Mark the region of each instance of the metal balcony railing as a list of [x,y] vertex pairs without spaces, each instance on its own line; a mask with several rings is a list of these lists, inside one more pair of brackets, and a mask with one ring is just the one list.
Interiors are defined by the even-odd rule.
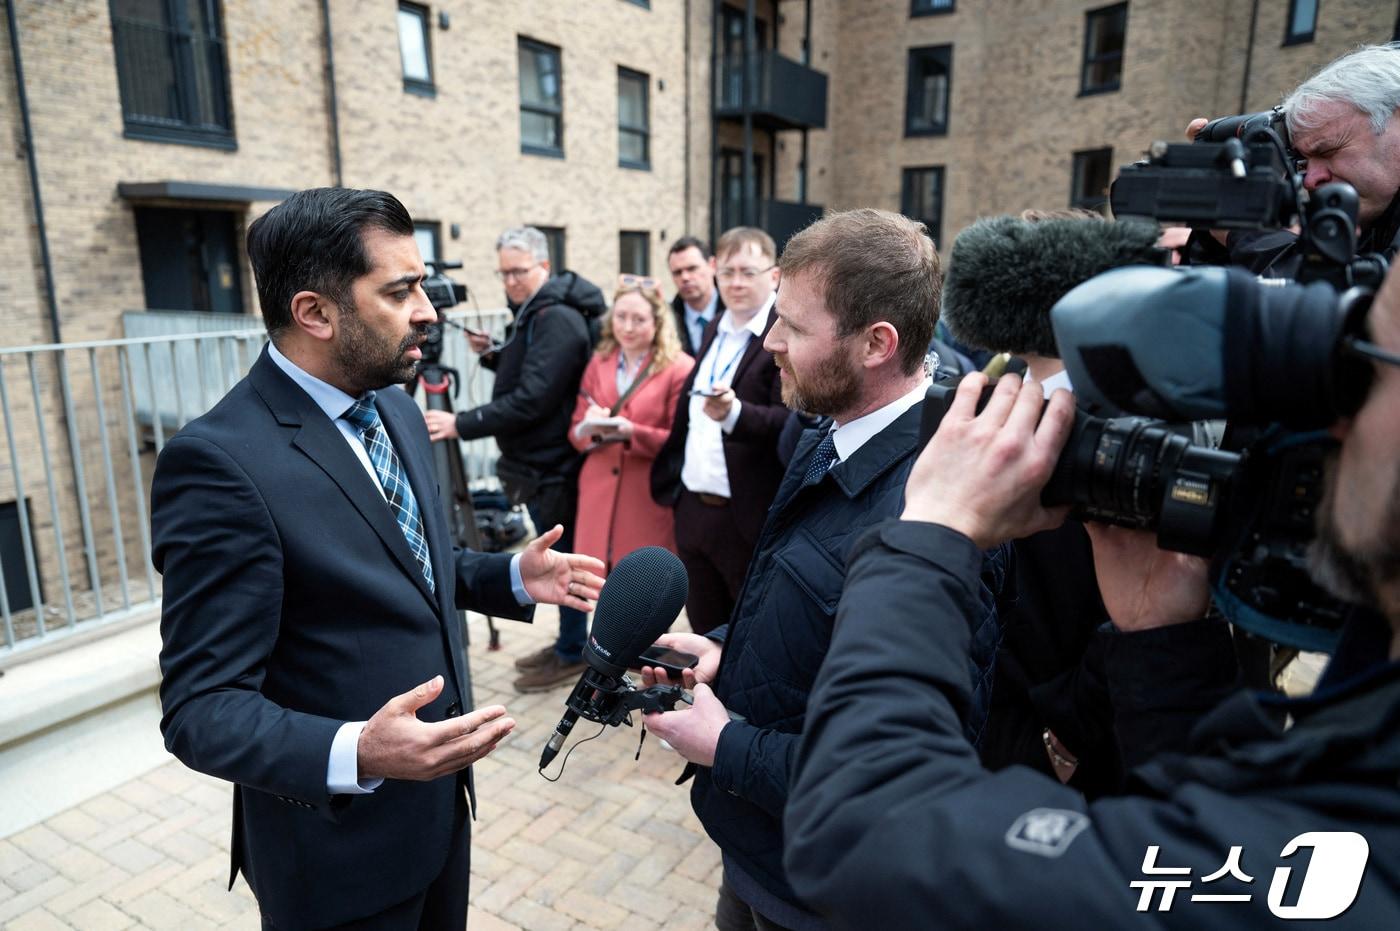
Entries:
[[[0,466],[0,668],[27,650],[156,609],[161,586],[149,559],[149,485],[156,455],[175,431],[214,405],[250,369],[267,338],[258,320],[210,314],[144,313],[124,315],[125,331],[145,334],[121,339],[0,349],[0,407],[6,447]],[[459,371],[462,385],[453,405],[459,410],[489,401],[494,375],[478,365],[459,329],[445,330],[443,362]],[[493,482],[497,448],[490,438],[462,444],[468,479]],[[501,336],[510,314],[504,309],[450,313],[450,319]]]
[[[716,72],[715,115],[722,118],[738,118],[749,112],[758,126],[767,129],[816,129],[826,127],[828,80],[825,74],[787,58],[768,48],[750,55],[722,55]],[[745,94],[745,63],[749,65],[749,88]]]

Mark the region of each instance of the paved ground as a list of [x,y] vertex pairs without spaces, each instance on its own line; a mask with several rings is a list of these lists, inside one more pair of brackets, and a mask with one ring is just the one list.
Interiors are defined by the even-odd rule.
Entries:
[[[540,750],[561,713],[566,687],[541,695],[517,696],[511,688],[513,659],[550,641],[557,628],[552,615],[542,608],[537,626],[500,622],[505,649],[487,653],[485,620],[473,617],[471,657],[477,704],[504,703],[518,722],[516,732],[476,769],[480,809],[474,832],[471,929],[481,931],[517,928],[527,931],[653,931],[662,924],[670,931],[711,927],[720,856],[689,809],[687,790],[671,784],[680,770],[679,758],[648,736],[640,762],[635,762],[638,728],[619,728],[581,746],[570,756],[561,782],[549,784],[536,771]],[[144,776],[0,841],[0,927],[12,931],[58,928],[141,929],[260,928],[255,904],[243,879],[227,893],[230,787],[171,761]],[[572,739],[589,736],[598,728],[581,721]]]

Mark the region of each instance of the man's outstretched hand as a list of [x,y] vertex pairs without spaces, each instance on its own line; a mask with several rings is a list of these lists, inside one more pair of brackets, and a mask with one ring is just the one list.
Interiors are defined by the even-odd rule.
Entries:
[[516,725],[503,706],[493,705],[435,723],[421,721],[416,716],[417,711],[437,698],[443,689],[443,677],[439,675],[409,691],[392,698],[371,717],[361,732],[357,747],[358,777],[361,782],[378,778],[427,781],[464,769],[491,752]]
[[563,535],[563,526],[557,525],[541,534],[525,548],[520,561],[521,580],[527,592],[535,602],[566,606],[586,612],[591,611],[604,583],[601,573],[606,570],[602,561],[587,555],[556,552],[549,548]]

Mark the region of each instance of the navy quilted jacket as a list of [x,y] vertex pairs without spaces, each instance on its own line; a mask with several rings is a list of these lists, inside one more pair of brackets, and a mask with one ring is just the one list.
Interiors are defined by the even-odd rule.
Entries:
[[[815,483],[803,483],[807,465],[828,424],[803,434],[770,510],[730,624],[710,634],[726,641],[715,690],[728,710],[744,719],[727,725],[720,736],[713,768],[696,768],[691,803],[707,831],[726,855],[766,890],[787,903],[798,904],[782,867],[783,839],[781,820],[810,692],[829,645],[850,547],[863,531],[901,512],[904,486],[916,456],[922,402],[912,408]],[[984,619],[974,632],[969,663],[973,707],[968,709],[969,739],[977,741],[990,701],[993,660],[1000,638],[996,607],[1010,551],[989,552],[983,585]]]

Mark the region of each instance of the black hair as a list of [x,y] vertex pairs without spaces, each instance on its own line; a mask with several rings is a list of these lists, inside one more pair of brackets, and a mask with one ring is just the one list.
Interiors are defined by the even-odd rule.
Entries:
[[707,260],[711,258],[713,254],[706,242],[698,237],[687,235],[676,240],[670,247],[668,251],[668,257],[691,248],[699,250],[703,259]]
[[326,187],[299,191],[253,222],[247,232],[247,250],[253,269],[266,329],[272,338],[292,324],[290,301],[300,291],[315,291],[342,306],[348,305],[353,281],[371,271],[362,236],[368,228],[411,237],[414,231],[411,216],[397,198],[384,191]]

